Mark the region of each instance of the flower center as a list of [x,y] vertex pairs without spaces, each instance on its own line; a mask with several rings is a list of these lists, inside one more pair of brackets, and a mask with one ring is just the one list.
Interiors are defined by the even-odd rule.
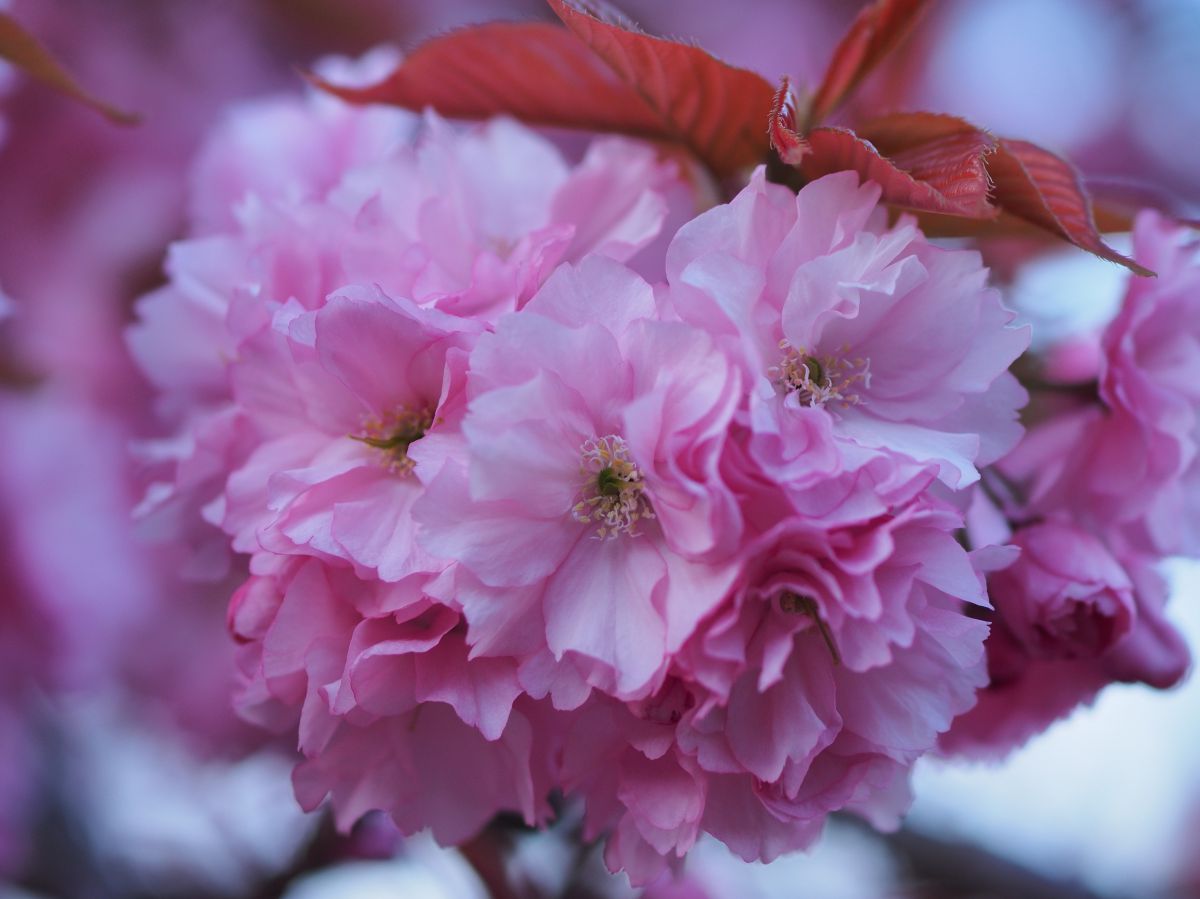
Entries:
[[411,444],[422,438],[433,423],[433,414],[426,408],[411,410],[403,407],[382,418],[372,417],[364,422],[363,433],[351,437],[379,451],[387,468],[400,476],[407,476],[415,466],[415,461],[408,456],[408,450]]
[[572,515],[579,522],[596,524],[595,538],[600,539],[614,539],[622,533],[637,537],[636,524],[643,519],[655,519],[649,498],[645,496],[645,486],[641,473],[629,456],[627,447],[621,436],[609,435],[586,441],[581,448],[582,458],[580,473],[584,477],[579,500],[571,509]]
[[816,602],[812,597],[785,590],[778,597],[779,607],[784,613],[806,615],[812,619],[828,649],[835,664],[840,664],[840,655],[832,634],[827,624],[820,616]]
[[810,406],[823,406],[834,401],[845,407],[862,403],[859,387],[870,387],[870,361],[863,358],[849,359],[845,357],[850,347],[843,347],[841,356],[827,355],[819,356],[802,347],[794,347],[785,339],[778,344],[783,353],[780,363],[768,369],[768,373],[776,387],[785,394],[795,393],[801,403]]

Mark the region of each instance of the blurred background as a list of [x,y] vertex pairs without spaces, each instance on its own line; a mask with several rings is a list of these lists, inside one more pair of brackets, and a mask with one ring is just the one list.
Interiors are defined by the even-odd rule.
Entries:
[[[120,336],[136,296],[160,283],[164,248],[184,231],[188,168],[205,135],[238,100],[303,89],[297,70],[328,54],[356,55],[385,42],[407,50],[432,33],[469,21],[547,16],[533,0],[0,0],[96,93],[143,115],[143,125],[124,130],[0,66],[0,882],[0,897],[487,897],[478,873],[498,864],[481,846],[446,852],[421,839],[401,841],[382,820],[367,820],[348,836],[337,836],[321,815],[302,816],[291,797],[289,749],[238,723],[229,709],[233,651],[223,625],[231,582],[195,582],[178,552],[132,524],[144,483],[136,447],[156,434],[149,393],[133,369]],[[927,760],[916,771],[916,806],[900,834],[880,836],[838,820],[815,851],[766,866],[737,863],[716,843],[697,848],[681,881],[649,888],[649,899],[957,897],[1200,897],[1200,682],[1192,681],[1169,693],[1118,685],[998,766],[965,766]],[[929,109],[956,113],[1002,134],[1030,139],[1071,157],[1095,186],[1170,199],[1183,212],[1200,210],[1200,0],[942,0],[905,49],[870,80],[856,104],[867,110]],[[860,2],[853,0],[630,0],[622,6],[650,32],[693,39],[730,62],[812,86]],[[1074,251],[1054,249],[1009,281],[1002,263],[995,271],[1013,304],[1052,329],[1101,321],[1124,287],[1120,269]],[[597,858],[570,845],[568,821],[547,835],[511,834],[510,878],[537,896],[634,896],[621,879],[605,876]],[[1200,651],[1200,566],[1172,565],[1173,619]]]

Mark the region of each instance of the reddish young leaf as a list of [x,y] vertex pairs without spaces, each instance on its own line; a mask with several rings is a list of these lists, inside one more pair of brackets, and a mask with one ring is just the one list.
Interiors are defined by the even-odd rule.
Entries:
[[126,125],[135,124],[140,118],[134,114],[123,111],[103,101],[86,91],[21,24],[4,12],[0,12],[0,59],[6,60],[29,76],[94,109],[116,123]]
[[935,212],[974,218],[993,217],[997,212],[987,201],[988,182],[983,167],[983,157],[995,144],[985,133],[973,129],[972,133],[952,133],[907,147],[893,159],[885,158],[872,143],[844,128],[822,127],[809,132],[807,139],[811,150],[798,167],[807,180],[811,180],[836,171],[851,170],[881,186],[883,201],[913,210]]
[[691,150],[718,175],[727,175],[763,160],[769,148],[763,125],[768,120],[773,94],[770,84],[756,74],[727,65],[698,48],[640,33],[630,23],[609,21],[558,0],[548,0],[568,29],[545,23],[493,23],[460,29],[421,45],[383,82],[367,88],[340,87],[314,78],[315,84],[352,103],[380,102],[418,110],[430,106],[453,118],[480,118],[507,113],[529,124],[623,133],[648,139],[677,142]]
[[890,114],[867,120],[856,127],[856,133],[871,141],[881,153],[889,156],[903,151],[913,146],[945,138],[966,135],[979,138],[991,150],[995,148],[996,139],[982,129],[959,117],[947,114],[924,112],[905,112]]
[[948,201],[948,208],[970,217],[991,218],[996,214],[989,200],[990,182],[986,159],[996,149],[997,141],[992,135],[957,117],[946,115],[919,112],[889,115],[869,121],[856,130],[859,136],[869,141],[879,153],[916,180],[928,185]]
[[1092,212],[1091,201],[1078,173],[1070,163],[1045,149],[1024,141],[1000,139],[997,151],[988,161],[988,169],[994,183],[993,195],[995,204],[1006,212],[1048,231],[1096,255],[1122,265],[1140,275],[1149,275],[1153,273],[1105,245],[1101,239]]
[[585,5],[563,0],[548,0],[549,5],[565,25],[644,98],[649,107],[662,117],[668,136],[690,147],[718,175],[730,174],[764,160],[768,147],[763,125],[769,119],[775,92],[769,83],[758,74],[728,65],[695,46],[651,36],[634,29],[630,22],[594,0]]
[[569,32],[557,24],[496,22],[457,30],[428,41],[406,57],[402,64],[379,84],[363,88],[337,86],[313,77],[319,86],[349,102],[382,103],[420,110],[429,105],[448,117],[472,119],[508,113],[529,124],[613,131],[653,138],[662,136],[662,120],[632,88],[620,81],[610,69]]
[[1055,235],[1101,257],[1121,264],[1142,275],[1150,272],[1104,245],[1093,217],[1090,197],[1073,166],[1059,157],[1028,142],[997,138],[956,117],[929,113],[893,114],[864,123],[856,133],[840,128],[816,128],[807,135],[809,150],[797,168],[809,180],[834,171],[849,169],[882,185],[884,202],[936,216],[939,235],[984,236],[1011,232],[1019,223]]
[[806,125],[810,127],[824,120],[912,29],[919,15],[928,4],[928,0],[875,0],[860,12],[835,50],[822,82],[813,98]]
[[782,161],[788,165],[797,166],[809,150],[809,145],[796,130],[795,101],[790,89],[790,80],[785,75],[776,93],[769,117],[768,132],[772,148],[776,151]]

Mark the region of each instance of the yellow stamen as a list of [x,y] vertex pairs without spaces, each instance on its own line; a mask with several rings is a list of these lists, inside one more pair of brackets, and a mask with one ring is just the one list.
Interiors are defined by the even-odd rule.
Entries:
[[363,425],[363,433],[350,436],[355,440],[365,444],[379,451],[386,467],[391,471],[403,477],[408,475],[415,466],[415,461],[408,456],[408,450],[411,444],[422,438],[434,422],[432,414],[426,407],[413,411],[403,407],[382,418],[374,417],[367,419]]
[[785,339],[778,344],[783,353],[780,363],[768,369],[768,374],[779,390],[785,394],[795,393],[801,403],[810,406],[822,406],[834,402],[846,407],[864,402],[858,388],[870,387],[870,361],[863,358],[846,359],[845,354],[849,352],[849,347],[842,347],[839,355],[817,355],[802,347],[794,347]]
[[637,525],[640,520],[655,518],[649,499],[645,494],[645,486],[641,473],[629,456],[625,441],[614,434],[586,441],[582,448],[582,462],[580,473],[584,477],[579,500],[571,509],[572,516],[579,522],[597,524],[595,538],[600,539],[614,539],[622,533],[637,537]]

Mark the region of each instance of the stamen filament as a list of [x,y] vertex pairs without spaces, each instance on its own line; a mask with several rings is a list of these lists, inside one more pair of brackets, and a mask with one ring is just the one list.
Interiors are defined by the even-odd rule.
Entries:
[[842,347],[840,356],[830,355],[819,356],[802,347],[793,347],[788,340],[782,340],[778,347],[784,352],[780,364],[768,368],[768,374],[778,389],[785,394],[796,394],[800,402],[811,407],[836,402],[844,407],[860,404],[863,400],[858,388],[870,388],[870,362],[864,358],[846,359],[845,354],[849,352],[849,347]]
[[621,534],[638,537],[637,525],[640,520],[655,518],[649,499],[645,494],[645,486],[641,473],[629,456],[627,446],[621,437],[614,434],[586,441],[582,447],[582,462],[580,472],[584,479],[578,500],[571,509],[572,516],[578,521],[597,525],[595,538],[603,540],[614,539]]
[[401,408],[382,419],[373,417],[364,422],[362,434],[349,436],[353,439],[379,451],[387,468],[400,476],[407,476],[415,466],[416,462],[407,455],[411,444],[422,438],[433,423],[433,414],[426,408],[411,410]]

